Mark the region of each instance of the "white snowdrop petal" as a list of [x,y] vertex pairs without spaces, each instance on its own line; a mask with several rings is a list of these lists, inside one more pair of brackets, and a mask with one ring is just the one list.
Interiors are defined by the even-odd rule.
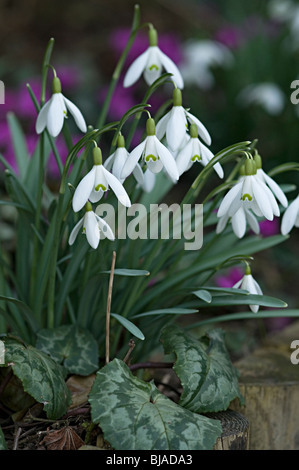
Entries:
[[267,194],[264,188],[266,186],[257,179],[251,176],[252,189],[255,201],[264,217],[270,221],[274,219],[273,210]]
[[61,131],[63,126],[65,115],[65,108],[62,96],[60,92],[53,94],[49,105],[47,117],[47,128],[49,132],[52,137],[57,137]]
[[162,67],[160,59],[158,52],[158,47],[156,46],[153,46],[149,47],[149,53],[143,75],[146,82],[148,86],[151,86],[154,82],[156,80],[160,77],[162,71]]
[[198,134],[207,145],[211,145],[211,137],[208,131],[204,125],[202,124],[200,120],[189,112],[185,110],[186,115],[189,121],[197,126]]
[[145,147],[146,141],[147,139],[143,140],[138,146],[133,149],[129,155],[127,160],[124,166],[121,174],[121,178],[125,179],[126,178],[131,174],[138,162],[142,154]]
[[126,163],[128,156],[129,155],[125,147],[120,147],[116,149],[112,169],[112,173],[119,181],[123,182],[124,180],[121,176],[122,171],[125,163]]
[[170,115],[171,111],[170,111],[162,117],[158,122],[156,125],[156,135],[159,140],[163,140],[162,139],[166,133],[166,129]]
[[87,211],[84,217],[84,222],[83,224],[88,242],[92,248],[96,249],[98,246],[100,239],[100,234],[97,220],[96,215],[91,211]]
[[251,229],[254,233],[259,234],[260,232],[260,227],[258,222],[255,216],[247,209],[245,209],[246,218]]
[[131,86],[132,85],[139,79],[145,68],[149,54],[149,49],[148,49],[140,55],[137,59],[135,59],[128,69],[125,75],[123,85],[126,88]]
[[49,100],[48,102],[44,104],[44,105],[39,112],[36,122],[36,127],[35,125],[36,133],[39,134],[45,129],[45,128],[47,124],[47,116],[49,109],[49,108],[51,101]]
[[68,242],[70,246],[71,245],[74,243],[74,242],[78,234],[80,229],[83,225],[83,218],[84,220],[83,216],[76,225],[75,225],[70,234]]
[[73,117],[77,126],[83,133],[87,133],[87,128],[85,120],[81,112],[77,106],[68,99],[67,98],[63,96],[63,99],[68,110],[69,110]]
[[140,165],[138,164],[137,164],[134,169],[133,172],[134,177],[136,180],[138,184],[142,185],[144,181],[144,174]]
[[184,87],[184,83],[183,78],[178,68],[174,62],[165,54],[158,48],[158,52],[161,62],[163,66],[167,72],[172,74],[172,79],[176,84],[179,89],[183,89]]
[[106,179],[110,187],[115,194],[118,199],[124,206],[129,207],[131,206],[131,202],[129,197],[126,191],[123,186],[117,178],[103,167],[102,168],[103,172],[104,171]]
[[224,197],[219,207],[217,215],[218,217],[222,217],[224,214],[228,212],[230,208],[232,203],[235,199],[240,200],[243,183],[242,184],[242,181],[233,186]]
[[284,235],[288,234],[291,230],[295,224],[299,211],[299,195],[295,200],[290,203],[288,207],[284,213],[282,218],[281,229],[281,233]]
[[284,193],[278,184],[270,177],[265,173],[263,174],[266,183],[269,187],[273,193],[282,205],[282,206],[287,207],[288,203],[288,201]]
[[166,131],[166,136],[167,144],[171,151],[175,152],[179,149],[186,134],[187,128],[186,126],[187,122],[185,115],[184,110],[181,106],[174,106],[171,111],[169,117],[167,124]]
[[232,218],[232,227],[235,234],[238,238],[242,238],[245,234],[246,230],[246,220],[245,213],[242,207],[241,206],[237,212],[236,212]]
[[179,174],[180,175],[181,175],[186,171],[187,171],[190,161],[192,165],[193,163],[191,160],[192,156],[192,152],[193,146],[192,139],[190,138],[187,144],[180,151],[177,156],[175,162],[176,160],[177,167]]
[[111,228],[107,222],[96,214],[95,214],[97,221],[101,231],[109,240],[114,241],[115,239],[114,233],[113,232]]
[[227,215],[223,215],[225,216],[220,217],[216,227],[216,233],[218,234],[222,232],[225,228],[227,224],[229,217]]
[[80,182],[75,191],[73,196],[72,203],[73,211],[77,212],[82,209],[88,200],[92,191],[94,187],[95,178],[96,170],[96,166],[93,167],[84,177]]
[[146,171],[144,173],[144,177],[142,185],[143,190],[148,193],[150,193],[153,189],[155,185],[156,179],[156,175],[148,169],[146,169]]
[[170,177],[172,179],[176,181],[179,179],[179,175],[175,159],[173,157],[167,148],[154,136],[155,138],[156,147],[158,152],[159,157],[166,171]]

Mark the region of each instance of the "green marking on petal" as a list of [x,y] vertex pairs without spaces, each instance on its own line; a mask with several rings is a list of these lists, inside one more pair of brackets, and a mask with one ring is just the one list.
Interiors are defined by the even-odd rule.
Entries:
[[104,185],[100,183],[101,184],[98,184],[95,188],[96,191],[99,191],[100,189],[105,192],[107,189]]
[[152,64],[149,68],[150,72],[151,71],[154,69],[157,69],[155,70],[159,71],[159,68],[156,64]]
[[198,161],[198,163],[201,159],[202,158],[198,155],[194,155],[191,159],[191,161],[196,162],[194,161]]
[[145,157],[145,161],[147,162],[151,160],[153,161],[157,161],[157,157],[155,155],[151,154],[150,154]]
[[244,199],[248,199],[250,201],[252,200],[252,196],[250,194],[246,193],[240,198],[244,201],[246,200]]

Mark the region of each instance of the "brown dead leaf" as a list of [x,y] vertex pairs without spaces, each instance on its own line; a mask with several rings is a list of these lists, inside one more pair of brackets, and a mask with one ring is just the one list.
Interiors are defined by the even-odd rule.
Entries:
[[47,434],[43,439],[40,444],[44,444],[47,448],[47,450],[76,450],[83,445],[84,445],[84,441],[80,437],[74,430],[71,426],[66,426],[58,430],[49,430]]
[[70,376],[66,383],[66,384],[71,393],[72,397],[72,402],[69,409],[76,408],[88,401],[88,397],[95,378],[96,374],[91,374],[90,376],[84,377],[76,375]]

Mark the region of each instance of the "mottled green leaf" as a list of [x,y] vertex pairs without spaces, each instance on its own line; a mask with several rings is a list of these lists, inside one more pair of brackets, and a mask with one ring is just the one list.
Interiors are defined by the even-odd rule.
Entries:
[[66,411],[71,401],[70,393],[65,383],[62,367],[41,351],[16,339],[8,337],[1,338],[5,344],[5,363],[3,367],[11,366],[14,374],[19,378],[22,383],[24,390],[38,402],[42,403],[49,419],[56,419],[61,417]]
[[165,353],[175,353],[177,359],[174,366],[174,369],[181,381],[183,389],[179,404],[194,412],[200,413],[226,410],[232,400],[237,397],[242,401],[238,383],[238,375],[237,371],[232,364],[224,342],[223,332],[219,329],[211,330],[203,336],[198,339],[187,334],[175,325],[168,325],[163,329],[161,337]]
[[98,369],[98,346],[96,340],[89,331],[79,328],[74,325],[65,325],[52,329],[43,329],[38,332],[37,337],[36,347],[40,350],[49,355],[58,363],[62,365],[66,369],[68,373],[76,374],[85,376],[89,375]]
[[3,432],[0,426],[0,450],[7,450],[7,447]]
[[89,401],[91,405],[92,421],[100,424],[106,438],[116,450],[195,450],[212,449],[222,430],[220,422],[201,416],[181,407],[159,392],[153,383],[147,383],[134,376],[123,361],[115,359],[98,371],[89,397]]

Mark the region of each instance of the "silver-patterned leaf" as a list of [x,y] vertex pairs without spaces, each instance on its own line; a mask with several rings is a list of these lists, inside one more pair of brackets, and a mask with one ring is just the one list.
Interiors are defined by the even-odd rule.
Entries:
[[239,388],[238,381],[238,372],[232,364],[225,345],[223,333],[221,329],[217,329],[211,330],[203,336],[198,339],[189,335],[185,332],[175,325],[168,325],[162,331],[161,340],[166,354],[175,353],[177,359],[173,368],[181,381],[183,389],[179,404],[194,412],[200,413],[221,411],[226,410],[232,400],[237,397],[243,401]]
[[220,422],[194,413],[178,405],[157,390],[154,384],[145,382],[134,376],[126,364],[122,360],[115,359],[98,371],[89,397],[89,401],[91,405],[92,421],[99,424],[104,433],[106,440],[117,450],[195,450],[212,449],[217,439],[221,435],[222,429]]

